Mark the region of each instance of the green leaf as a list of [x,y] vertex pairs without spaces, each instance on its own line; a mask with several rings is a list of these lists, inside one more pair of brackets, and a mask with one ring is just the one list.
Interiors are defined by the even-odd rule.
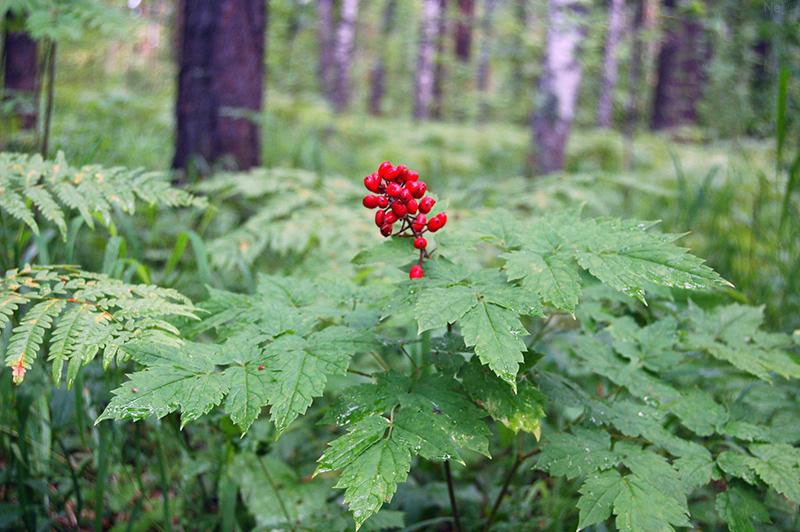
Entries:
[[581,294],[581,284],[578,266],[570,255],[564,252],[557,252],[548,255],[544,255],[527,250],[524,250],[503,255],[507,259],[506,268],[509,280],[523,280],[523,285],[535,291],[544,303],[549,303],[556,309],[574,312]]
[[677,500],[652,483],[635,474],[630,474],[621,478],[619,494],[614,501],[615,522],[618,529],[623,532],[660,531],[673,531],[675,526],[682,527],[690,526],[686,505]]
[[750,451],[755,455],[747,460],[748,466],[757,473],[758,477],[775,490],[796,503],[800,503],[800,450],[786,444],[759,444],[750,446]]
[[608,433],[601,430],[576,427],[569,433],[546,434],[536,468],[548,471],[553,475],[574,478],[587,475],[597,471],[609,469],[617,465],[620,460],[619,455],[611,450],[611,441]]
[[531,382],[523,381],[518,383],[516,395],[506,383],[500,380],[477,361],[473,359],[470,363],[464,366],[461,375],[464,385],[472,399],[488,412],[491,417],[516,433],[520,431],[527,432],[535,435],[538,440],[541,430],[541,421],[545,416],[545,397]]
[[44,340],[44,335],[50,328],[56,316],[60,314],[66,303],[63,299],[48,299],[35,304],[27,313],[21,323],[13,329],[6,351],[6,365],[13,369],[13,379],[16,384],[22,382],[26,371],[30,369],[39,352],[41,346]]
[[760,529],[756,524],[770,523],[769,512],[766,506],[762,503],[757,494],[743,486],[733,485],[716,496],[715,506],[718,514],[726,523],[730,532],[755,532]]
[[389,431],[390,421],[382,416],[370,416],[352,426],[347,434],[333,441],[319,460],[317,473],[341,468],[341,475],[335,487],[345,489],[345,500],[353,514],[357,529],[386,502],[390,501],[396,490],[398,484],[405,481],[411,465],[411,451],[395,437],[394,431]]
[[615,470],[609,470],[601,473],[589,475],[579,490],[581,496],[576,504],[580,512],[578,526],[579,530],[604,521],[610,517],[615,500],[619,495],[623,487],[620,474]]
[[516,390],[516,376],[519,366],[524,360],[523,354],[527,348],[521,337],[527,333],[515,312],[481,300],[478,304],[464,315],[460,322],[464,339],[467,346],[473,347],[481,362],[487,366]]

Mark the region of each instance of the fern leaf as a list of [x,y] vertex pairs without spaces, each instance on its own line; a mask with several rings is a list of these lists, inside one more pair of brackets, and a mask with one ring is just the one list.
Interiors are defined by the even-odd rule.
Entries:
[[47,220],[55,224],[61,234],[62,238],[66,239],[67,227],[63,212],[50,193],[45,189],[39,186],[27,188],[24,193],[33,203]]
[[18,326],[14,328],[6,350],[6,365],[13,369],[13,379],[16,384],[21,383],[26,373],[31,367],[37,356],[44,339],[44,335],[51,326],[54,318],[60,313],[65,305],[65,301],[58,299],[50,299],[35,304]]

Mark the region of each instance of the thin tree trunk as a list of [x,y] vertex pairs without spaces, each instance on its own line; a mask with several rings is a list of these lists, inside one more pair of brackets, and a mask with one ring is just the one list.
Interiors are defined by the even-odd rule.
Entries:
[[[382,112],[382,103],[385,91],[385,68],[386,57],[385,48],[382,47],[378,52],[375,64],[370,73],[370,93],[368,107],[369,113],[373,115],[380,115]],[[383,15],[381,34],[382,39],[386,40],[393,33],[394,23],[396,15],[397,0],[386,0]]]
[[[266,17],[267,13],[265,0],[183,0],[179,6],[182,25],[179,53],[178,95],[176,107],[177,123],[176,148],[173,167],[186,168],[195,161],[210,164],[229,158],[238,169],[246,169],[260,164],[261,135],[260,127],[254,117],[262,110]],[[242,117],[242,111],[252,115]]]
[[548,7],[548,28],[545,49],[543,70],[539,84],[539,90],[541,101],[532,118],[534,165],[540,173],[546,174],[562,170],[564,166],[565,149],[575,112],[582,74],[577,54],[584,37],[583,19],[585,15],[585,11],[580,0],[550,0]]
[[632,169],[633,155],[633,137],[641,118],[641,107],[639,95],[642,91],[643,81],[643,64],[644,44],[643,27],[645,12],[645,0],[636,0],[634,16],[631,26],[632,40],[628,78],[627,96],[625,107],[623,131],[624,135],[624,168]]
[[488,92],[490,69],[489,61],[490,59],[493,34],[493,17],[496,5],[496,0],[485,0],[483,17],[482,22],[482,40],[479,60],[477,69],[476,84],[479,94],[480,101],[478,115],[478,121],[481,122],[485,121],[487,110],[486,93]]
[[3,52],[4,76],[4,88],[3,99],[13,99],[15,103],[14,113],[22,129],[30,130],[36,128],[37,114],[38,74],[37,70],[38,58],[37,44],[23,28],[23,19],[9,15],[6,20],[7,29],[4,34]]
[[474,0],[458,0],[457,4],[458,8],[458,16],[456,20],[454,37],[455,43],[455,54],[457,59],[463,63],[468,63],[471,57],[472,37],[472,32],[474,21]]
[[318,60],[318,74],[320,89],[323,95],[329,102],[333,102],[334,84],[334,58],[335,26],[333,6],[333,0],[318,0],[317,4]]
[[433,97],[431,112],[431,117],[435,119],[441,119],[443,115],[444,101],[444,82],[446,75],[445,38],[447,31],[447,0],[440,0],[440,15],[436,38],[436,61],[434,74]]
[[341,113],[349,108],[350,98],[350,75],[355,45],[355,35],[358,12],[358,0],[342,0],[340,21],[337,31],[336,43],[334,49],[335,75],[334,108],[336,112]]
[[525,44],[525,33],[529,31],[530,24],[529,17],[529,6],[527,0],[520,0],[514,3],[514,15],[516,19],[517,28],[513,36],[513,45],[510,60],[512,65],[511,84],[511,91],[513,101],[517,102],[522,100],[527,91],[527,87],[524,74],[525,65],[529,60]]
[[414,117],[418,119],[429,119],[433,94],[434,78],[434,60],[436,37],[436,33],[438,29],[440,13],[440,0],[423,0],[423,10],[420,28],[415,84]]
[[696,123],[698,116],[697,105],[702,97],[706,76],[706,64],[710,56],[710,47],[700,19],[688,13],[682,13],[675,0],[665,0],[663,4],[669,23],[666,28],[658,60],[658,77],[655,91],[651,121],[651,127],[656,130]]
[[610,128],[612,123],[614,92],[616,85],[618,73],[617,50],[624,26],[624,0],[610,0],[608,18],[608,28],[606,38],[600,96],[598,101],[597,116],[598,126],[604,128]]
[[40,149],[41,156],[46,158],[48,156],[52,116],[54,100],[55,80],[56,43],[50,40],[47,47],[46,80],[47,82],[45,100],[45,109],[42,127],[42,137]]

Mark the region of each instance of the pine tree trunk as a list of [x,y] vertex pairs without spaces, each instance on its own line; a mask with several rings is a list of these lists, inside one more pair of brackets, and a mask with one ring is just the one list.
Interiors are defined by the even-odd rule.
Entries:
[[258,115],[262,108],[266,14],[265,0],[183,0],[179,6],[182,25],[179,44],[178,94],[176,107],[177,121],[176,150],[172,166],[183,169],[195,162],[211,164],[224,160],[229,161],[237,168],[246,169],[260,164],[261,139],[257,116],[241,116],[242,112]]
[[335,26],[333,6],[333,0],[318,0],[317,5],[317,11],[318,55],[318,75],[320,90],[325,98],[330,102],[333,102],[334,84],[334,58]]
[[358,11],[358,0],[342,0],[340,21],[338,26],[334,54],[335,73],[334,108],[337,113],[346,112],[350,102],[350,76],[355,46],[355,36]]
[[37,119],[38,69],[38,53],[37,44],[23,28],[21,19],[9,15],[6,21],[7,29],[4,34],[3,53],[4,77],[4,85],[3,98],[15,100],[14,113],[22,129],[35,129]]
[[[385,66],[386,56],[384,48],[378,50],[375,64],[371,70],[370,75],[370,91],[368,107],[369,113],[373,115],[380,115],[382,112],[382,103],[385,91]],[[387,0],[384,8],[381,33],[382,39],[388,39],[393,32],[395,22],[397,4],[397,0]]]
[[534,159],[534,165],[540,173],[546,174],[562,170],[564,166],[565,149],[575,112],[582,74],[577,54],[584,37],[583,19],[585,15],[585,11],[580,0],[550,0],[548,7],[548,28],[545,49],[543,70],[539,83],[539,96],[542,102],[535,111],[532,120]]
[[455,39],[455,54],[457,59],[463,63],[468,63],[471,57],[472,37],[472,32],[474,20],[474,0],[458,0],[458,15],[455,26],[454,41]]
[[438,29],[440,13],[440,0],[423,0],[423,9],[420,29],[415,84],[414,117],[418,119],[426,119],[430,117],[431,104],[433,96],[434,76],[434,62],[436,35]]
[[618,72],[617,51],[618,45],[622,35],[624,24],[624,0],[610,0],[608,18],[608,26],[604,54],[603,70],[601,82],[601,90],[598,102],[597,115],[598,126],[604,128],[610,128],[612,123],[614,93],[616,85]]
[[697,123],[698,115],[697,103],[701,100],[706,79],[706,64],[710,57],[710,46],[700,19],[679,9],[675,0],[665,0],[663,4],[667,23],[658,60],[658,77],[655,91],[651,121],[651,127],[656,130]]
[[446,75],[445,36],[447,32],[447,0],[440,0],[440,15],[436,38],[436,61],[434,75],[433,98],[431,113],[431,117],[435,119],[441,119],[443,115],[444,101],[444,82]]
[[493,17],[496,5],[496,0],[485,0],[484,10],[482,22],[482,40],[476,78],[476,84],[480,100],[478,115],[478,121],[481,122],[485,121],[487,110],[486,93],[488,92],[490,71],[490,66],[489,62],[490,58],[493,33]]

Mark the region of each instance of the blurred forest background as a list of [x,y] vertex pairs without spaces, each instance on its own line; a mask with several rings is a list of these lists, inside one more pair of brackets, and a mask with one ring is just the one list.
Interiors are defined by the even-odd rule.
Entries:
[[[71,165],[97,164],[174,171],[174,181],[233,204],[230,182],[218,186],[206,180],[214,172],[265,167],[286,177],[291,196],[306,202],[301,216],[271,213],[259,221],[259,201],[272,191],[240,180],[235,205],[206,213],[145,215],[146,226],[122,226],[106,241],[98,234],[84,252],[83,265],[128,280],[157,283],[196,297],[205,285],[247,290],[257,270],[311,275],[352,266],[326,264],[331,255],[302,256],[310,247],[343,246],[325,227],[331,216],[350,216],[331,194],[309,185],[316,176],[359,201],[352,189],[385,158],[415,168],[448,204],[448,212],[499,206],[526,215],[583,202],[588,213],[660,221],[663,232],[690,233],[681,242],[736,286],[725,295],[733,301],[763,306],[769,328],[792,334],[800,323],[800,0],[0,0],[3,23],[0,116],[0,150],[64,155]],[[107,527],[101,508],[123,517],[136,499],[137,529],[156,527],[165,508],[141,507],[133,486],[100,487],[95,527]],[[180,435],[173,435],[166,451],[197,468],[170,471],[159,442],[147,489],[166,489],[168,474],[177,485],[207,473],[209,465],[184,454]],[[202,482],[173,497],[172,515],[187,529],[217,526],[209,511],[193,522],[192,504],[205,488]],[[565,499],[540,495],[541,529],[566,529],[576,518]],[[112,438],[85,419],[79,437]],[[407,491],[401,503],[413,508],[430,493]],[[58,515],[61,528],[70,528],[70,506]],[[281,445],[301,445],[306,433],[298,432]],[[182,277],[176,265],[190,263],[195,275]],[[374,236],[369,225],[353,251]],[[119,441],[139,441],[139,427]],[[135,475],[133,458],[119,469]],[[223,427],[214,437],[237,439]],[[178,233],[180,224],[196,228],[197,233]],[[106,468],[103,455],[86,460]],[[218,274],[227,268],[236,271],[235,279]],[[442,483],[436,496],[447,506]],[[61,476],[77,475],[61,464]],[[148,260],[167,267],[147,269]],[[8,509],[11,524],[20,514]],[[182,255],[191,246],[195,259]]]
[[798,243],[788,236],[796,229],[797,150],[798,72],[800,3],[795,1],[609,0],[419,0],[234,0],[222,2],[5,0],[3,120],[0,141],[5,149],[63,151],[73,163],[97,162],[155,169],[186,168],[191,180],[216,168],[293,167],[357,178],[385,158],[403,160],[435,179],[497,188],[518,186],[511,177],[566,172],[561,185],[579,184],[593,210],[663,220],[665,230],[694,231],[688,243],[726,276],[738,280],[746,296],[767,303],[771,322],[787,330],[798,325]]

